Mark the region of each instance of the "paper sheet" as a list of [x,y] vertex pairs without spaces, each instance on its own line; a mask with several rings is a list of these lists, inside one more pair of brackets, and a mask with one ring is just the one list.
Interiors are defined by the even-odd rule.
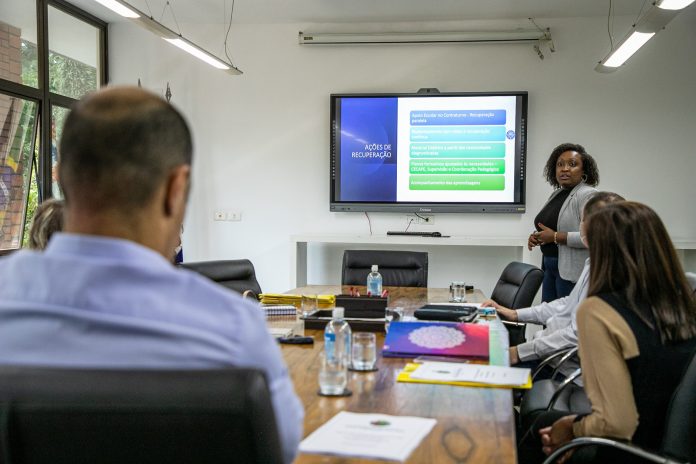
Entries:
[[328,454],[343,456],[363,457],[399,461],[405,461],[422,440],[432,429],[436,423],[435,419],[423,418],[408,416],[396,416],[381,414],[367,414],[342,411],[316,430],[300,443],[299,451],[307,453]]
[[494,385],[523,385],[527,383],[531,372],[529,368],[516,368],[476,364],[449,363],[443,362],[425,362],[409,375],[413,379],[434,380],[448,382],[460,381],[467,382],[473,382]]

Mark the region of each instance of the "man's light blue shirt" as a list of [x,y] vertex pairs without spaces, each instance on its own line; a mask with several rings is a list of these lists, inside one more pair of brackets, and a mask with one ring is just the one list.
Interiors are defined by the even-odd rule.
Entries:
[[193,272],[176,268],[153,250],[127,240],[72,234],[55,234],[44,252],[22,250],[0,260],[0,364],[73,367],[138,368],[216,368],[233,366],[261,368],[267,375],[286,463],[292,461],[303,432],[303,408],[295,393],[279,348],[266,329],[263,313],[257,305]]

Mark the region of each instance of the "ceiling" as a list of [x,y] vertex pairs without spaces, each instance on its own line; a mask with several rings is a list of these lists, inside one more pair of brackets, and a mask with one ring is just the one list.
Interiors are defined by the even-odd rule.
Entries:
[[[234,23],[334,23],[456,21],[505,19],[584,17],[607,16],[610,0],[388,0],[234,0]],[[166,24],[174,21],[171,12],[166,7],[169,2],[178,23],[226,23],[233,0],[152,0],[126,0],[130,4]],[[73,4],[108,22],[120,21],[124,19],[92,0],[67,0]],[[637,15],[641,9],[649,6],[649,0],[613,0],[614,15]]]

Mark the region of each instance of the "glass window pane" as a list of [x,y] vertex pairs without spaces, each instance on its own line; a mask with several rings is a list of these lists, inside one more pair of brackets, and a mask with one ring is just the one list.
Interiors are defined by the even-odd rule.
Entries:
[[37,104],[23,99],[0,94],[0,250],[14,249],[19,248],[23,230],[28,190],[31,177],[32,155],[38,120]]
[[52,123],[51,152],[52,180],[51,182],[52,194],[54,198],[62,199],[63,196],[57,181],[57,174],[58,148],[62,133],[63,126],[66,118],[70,110],[66,108],[53,105],[51,110],[52,116],[51,125]]
[[38,89],[38,71],[37,44],[36,34],[37,28],[36,2],[32,0],[1,0],[0,5],[0,78],[33,87]]
[[49,35],[49,90],[58,94],[77,99],[98,88],[100,71],[99,66],[99,29],[55,8],[49,6],[48,13]]

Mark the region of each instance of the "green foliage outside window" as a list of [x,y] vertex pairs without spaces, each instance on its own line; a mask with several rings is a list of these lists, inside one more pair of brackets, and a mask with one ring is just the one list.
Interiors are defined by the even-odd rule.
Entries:
[[[67,56],[49,51],[49,89],[54,93],[78,98],[96,89],[97,80],[97,69]],[[23,40],[21,44],[22,64],[22,82],[27,85],[38,87],[37,78],[38,54],[36,45]],[[22,245],[25,246],[33,217],[39,201],[37,172],[35,163],[31,169],[27,170],[27,175],[31,175],[30,184],[27,201],[26,216]],[[58,138],[62,130],[63,122],[69,111],[54,111],[52,115]],[[30,159],[31,143],[26,143],[22,145],[23,159]],[[34,114],[22,114],[22,118],[28,117],[33,126]],[[39,151],[37,142],[36,149],[37,160]],[[52,142],[57,143],[57,139]]]

